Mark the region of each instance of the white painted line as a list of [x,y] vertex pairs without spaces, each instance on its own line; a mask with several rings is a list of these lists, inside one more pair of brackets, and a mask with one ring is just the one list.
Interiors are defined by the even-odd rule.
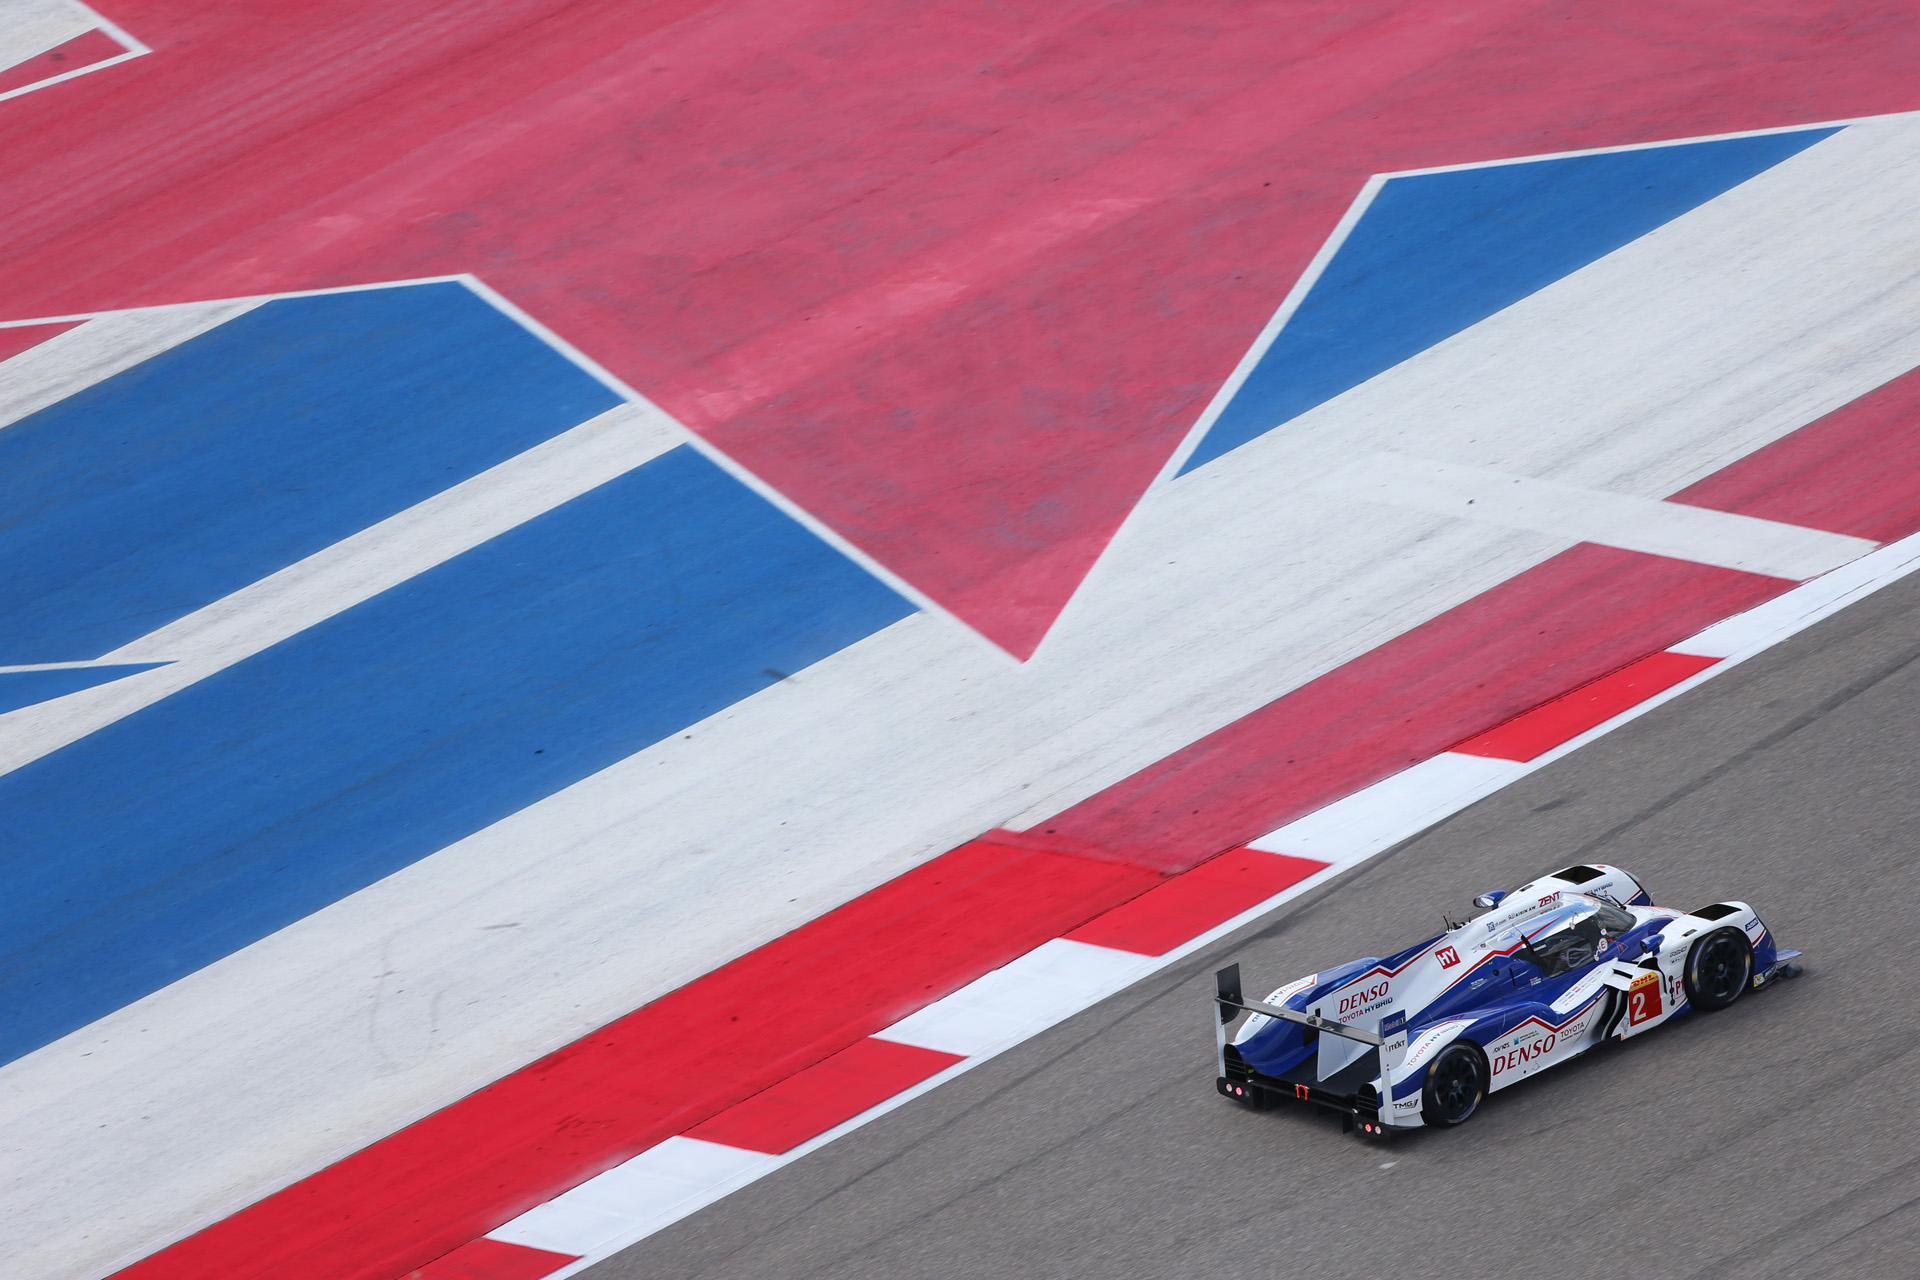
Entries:
[[16,98],[29,93],[39,91],[70,80],[104,70],[130,60],[149,50],[140,49],[105,58],[56,75],[52,75],[45,78],[0,94],[0,101]]
[[102,656],[101,662],[154,661],[188,652],[197,664],[226,664],[313,625],[569,501],[661,455],[683,442],[673,424],[623,403],[271,575]]
[[103,31],[129,51],[130,54],[146,54],[152,51],[149,47],[93,8],[76,0],[67,0],[72,7],[85,13],[93,25]]
[[[1198,446],[1250,376],[1317,283],[1391,175],[1373,175],[1365,183],[1325,241],[1230,374],[1157,474],[1151,488],[1157,488],[1174,480]],[[1125,530],[1124,522],[1114,538],[1118,539]]]
[[1316,490],[1371,502],[1553,534],[1578,540],[1792,580],[1811,579],[1874,550],[1877,544],[1865,539],[1657,499],[1596,490],[1474,466],[1443,462],[1379,452],[1321,479]]
[[0,329],[72,321],[80,321],[115,316],[141,315],[194,310],[209,306],[240,305],[250,308],[281,299],[313,297],[399,288],[422,284],[456,283],[472,287],[474,279],[466,273],[423,277],[392,279],[366,283],[301,290],[289,290],[203,301],[149,304],[125,308],[108,308],[74,313],[0,320]]
[[1155,966],[1153,958],[1058,937],[874,1035],[878,1038],[966,1057],[989,1054],[1033,1036],[1118,991]]
[[263,304],[264,299],[231,301],[111,313],[96,317],[62,317],[58,319],[82,319],[82,323],[0,363],[0,429],[16,422],[202,334]]
[[1571,158],[1660,149],[1680,145],[1843,128],[1855,125],[1894,121],[1920,114],[1915,112],[1898,112],[1714,134],[1696,135],[1572,151],[1555,152],[1484,162],[1478,161],[1389,172],[1380,176],[1387,178],[1420,176],[1554,161]]
[[678,427],[635,405],[620,405],[372,526],[97,659],[95,665],[164,661],[167,665],[0,715],[0,773],[15,769],[409,579],[650,460],[684,442]]

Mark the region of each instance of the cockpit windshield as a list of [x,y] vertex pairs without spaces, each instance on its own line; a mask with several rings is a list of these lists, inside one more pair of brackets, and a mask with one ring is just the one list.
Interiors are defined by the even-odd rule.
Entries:
[[1630,914],[1618,907],[1597,899],[1568,894],[1569,901],[1557,909],[1527,922],[1522,927],[1524,942],[1519,953],[1541,967],[1545,976],[1552,977],[1567,973],[1591,963],[1603,947],[1632,928],[1635,922]]
[[1610,938],[1616,938],[1635,926],[1634,915],[1603,898],[1589,898],[1584,894],[1569,894],[1569,898],[1578,906],[1594,908],[1594,915],[1599,923],[1599,930]]

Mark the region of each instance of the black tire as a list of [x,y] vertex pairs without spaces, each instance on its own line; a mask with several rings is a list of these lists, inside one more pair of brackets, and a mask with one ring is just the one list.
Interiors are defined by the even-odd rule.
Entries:
[[1471,1117],[1486,1094],[1489,1074],[1486,1059],[1478,1047],[1469,1042],[1459,1041],[1442,1050],[1429,1069],[1422,1094],[1423,1103],[1422,1120],[1429,1126],[1443,1127],[1461,1124]]
[[1709,934],[1695,943],[1688,957],[1683,978],[1686,995],[1693,1008],[1701,1012],[1715,1011],[1731,1005],[1750,985],[1753,971],[1752,948],[1743,931],[1733,928],[1724,928]]

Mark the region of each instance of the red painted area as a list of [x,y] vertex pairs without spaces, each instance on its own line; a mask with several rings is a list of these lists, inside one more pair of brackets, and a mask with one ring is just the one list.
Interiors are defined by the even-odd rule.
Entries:
[[1323,869],[1326,863],[1243,848],[1228,851],[1097,917],[1065,935],[1068,939],[1152,956],[1161,955]]
[[460,1247],[424,1267],[407,1273],[407,1280],[538,1280],[577,1260],[576,1256],[550,1252],[482,1237]]
[[78,325],[84,321],[72,321],[4,328],[0,328],[0,360],[6,360]]
[[47,52],[0,70],[0,93],[8,92],[124,54],[128,51],[104,31],[95,29],[67,41]]
[[963,1060],[961,1056],[869,1037],[733,1106],[688,1131],[686,1136],[774,1155],[784,1153]]
[[1444,750],[1469,737],[1790,588],[1781,580],[1584,544],[1561,554],[1308,684],[1026,833],[995,837],[1031,847],[1071,850],[1174,871],[1253,838]]
[[148,0],[126,17],[158,53],[0,108],[10,196],[0,212],[0,292],[14,318],[471,270],[1014,653],[1027,652],[1371,172],[1857,116],[1920,107],[1920,20],[1908,0],[1767,0],[1701,9],[1635,0],[1585,7],[1552,0],[1386,0],[1359,7],[1276,0],[1203,8],[1181,3],[784,0],[504,0],[479,7],[440,0]]
[[1659,651],[1522,714],[1451,748],[1458,753],[1525,762],[1533,759],[1715,664],[1719,658]]
[[975,842],[948,853],[534,1064],[121,1273],[132,1280],[392,1280],[649,1147],[793,1076],[1040,944],[1160,882],[1154,873],[1121,864]]
[[1674,495],[1676,501],[1889,542],[1920,530],[1920,369],[1908,373]]

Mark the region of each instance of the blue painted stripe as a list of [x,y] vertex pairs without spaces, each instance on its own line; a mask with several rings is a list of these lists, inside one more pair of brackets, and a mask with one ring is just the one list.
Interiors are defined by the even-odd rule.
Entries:
[[71,668],[42,671],[0,673],[0,714],[125,677],[167,663],[140,663],[97,667]]
[[764,688],[912,612],[911,604],[688,447],[681,447],[465,554],[0,780],[0,1060],[9,1060],[134,1000]]
[[1305,298],[1182,468],[1198,467],[1511,305],[1838,131],[1817,129],[1397,178],[1387,181]]
[[616,405],[619,398],[467,288],[446,283],[275,301],[0,431],[0,665],[68,661],[98,656],[461,481]]

